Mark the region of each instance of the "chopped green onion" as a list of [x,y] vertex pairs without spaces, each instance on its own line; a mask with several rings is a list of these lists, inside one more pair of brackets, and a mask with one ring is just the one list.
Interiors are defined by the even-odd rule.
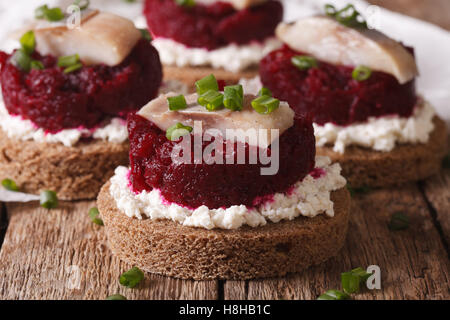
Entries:
[[318,297],[318,300],[348,300],[352,297],[346,293],[338,290],[329,290],[325,293]]
[[291,63],[299,69],[303,71],[308,69],[317,67],[318,65],[317,61],[315,58],[308,56],[300,56],[296,55],[298,56],[293,56],[291,59]]
[[45,19],[49,21],[58,21],[63,20],[65,16],[61,9],[57,7],[53,8],[50,8],[46,5],[45,5],[38,7],[35,11],[35,18],[38,19]]
[[22,50],[24,49],[20,49],[15,52],[11,58],[11,62],[17,67],[19,68],[25,72],[29,72],[31,68],[31,58],[27,53]]
[[408,229],[409,227],[409,218],[405,215],[399,212],[398,213],[394,213],[391,217],[388,227],[389,229],[395,231]]
[[88,8],[90,4],[90,0],[75,0],[73,4],[74,5],[78,6],[81,9],[79,10],[84,10]]
[[45,208],[48,209],[56,208],[58,205],[58,199],[56,193],[53,191],[48,190],[46,191],[41,192],[40,197],[40,205]]
[[179,95],[177,96],[169,97],[167,98],[169,106],[169,110],[174,111],[179,110],[186,109],[187,105],[185,98],[183,95]]
[[217,110],[221,107],[223,106],[223,102],[224,96],[223,94],[217,91],[211,90],[208,91],[199,96],[197,100],[199,104],[203,106],[209,111],[213,111]]
[[64,73],[67,74],[78,70],[82,68],[83,67],[82,63],[78,63],[74,65],[66,68],[64,69]]
[[211,74],[201,79],[196,82],[195,83],[197,93],[199,96],[205,93],[210,90],[217,91],[218,91],[219,88],[218,83],[216,79],[213,74]]
[[44,66],[42,62],[37,60],[32,60],[30,65],[31,67],[31,69],[42,70],[44,69]]
[[171,141],[177,141],[179,138],[192,132],[193,128],[189,126],[185,126],[181,123],[176,123],[178,124],[174,125],[167,129],[166,134],[166,138]]
[[146,40],[151,41],[152,39],[150,32],[149,33],[148,29],[139,29],[141,33],[143,39],[144,38]]
[[195,6],[195,0],[175,0],[176,4],[177,4],[181,6],[187,7],[191,7]]
[[350,293],[355,293],[359,292],[361,283],[365,283],[370,276],[371,274],[366,272],[365,270],[359,267],[354,269],[349,272],[342,273],[341,276],[341,280],[342,286],[345,292]]
[[74,55],[64,56],[58,58],[58,62],[57,63],[58,67],[68,67],[76,64],[80,61],[78,53]]
[[144,274],[138,267],[134,267],[129,270],[125,272],[120,276],[119,281],[120,284],[129,288],[133,288],[138,284],[144,279]]
[[128,299],[124,296],[119,294],[116,294],[112,295],[106,298],[106,300],[126,300]]
[[371,189],[367,186],[365,186],[357,188],[352,187],[348,182],[346,186],[350,193],[351,197],[353,197],[357,194],[365,194],[369,192],[370,192]]
[[224,89],[223,103],[226,108],[231,110],[234,111],[238,111],[242,110],[243,104],[243,89],[242,85],[235,85],[231,86],[225,86]]
[[27,31],[20,39],[20,43],[23,50],[26,54],[30,55],[34,52],[36,43],[35,40],[35,36],[33,31]]
[[94,207],[90,209],[88,214],[92,222],[98,225],[102,226],[104,225],[102,219],[99,218],[99,212],[98,208]]
[[334,6],[330,4],[325,4],[325,13],[329,16],[334,18],[340,23],[348,27],[353,28],[367,28],[367,23],[362,16],[356,9],[354,5],[350,4],[340,10],[336,10]]
[[335,16],[337,12],[336,8],[333,5],[329,4],[325,4],[325,11],[326,15],[333,17],[335,17]]
[[277,99],[267,96],[264,95],[257,98],[252,101],[251,104],[254,110],[261,114],[268,114],[272,112],[278,108],[280,103],[281,102]]
[[369,68],[365,66],[359,66],[355,68],[352,73],[352,78],[355,80],[360,81],[358,82],[364,81],[370,78],[372,74],[372,70]]
[[11,179],[3,179],[1,183],[4,188],[10,191],[19,191],[19,189],[16,183]]
[[264,87],[263,87],[259,90],[258,95],[259,96],[272,96],[272,93],[268,88]]

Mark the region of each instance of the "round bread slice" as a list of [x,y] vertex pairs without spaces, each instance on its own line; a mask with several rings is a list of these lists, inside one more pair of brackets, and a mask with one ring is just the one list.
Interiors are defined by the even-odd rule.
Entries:
[[259,74],[257,66],[238,72],[233,72],[227,71],[223,69],[216,69],[209,67],[179,67],[163,65],[164,80],[177,80],[182,82],[189,86],[190,90],[194,90],[195,86],[195,82],[202,78],[213,73],[217,80],[222,80],[226,82],[226,84],[237,84],[240,79],[251,79],[255,77]]
[[43,190],[52,190],[56,192],[60,200],[68,200],[95,199],[101,187],[114,173],[114,169],[120,165],[127,165],[128,157],[129,143],[112,143],[97,139],[82,141],[71,147],[67,147],[59,143],[40,143],[33,141],[23,141],[10,138],[0,129],[0,180],[7,178],[14,180],[22,192],[38,194]]
[[352,187],[380,187],[396,185],[400,185],[412,181],[419,181],[440,172],[442,160],[448,152],[447,139],[447,130],[445,122],[437,116],[433,120],[435,127],[433,131],[430,135],[429,141],[425,144],[399,144],[391,152],[380,152],[365,148],[354,146],[350,146],[345,149],[345,153],[341,154],[333,151],[332,147],[317,147],[317,155],[330,157],[333,162],[338,162],[342,168],[342,174],[347,180]]
[[236,230],[208,229],[183,226],[170,220],[158,220],[130,218],[117,208],[114,200],[109,193],[110,181],[102,189],[96,202],[104,223],[110,247],[114,255],[131,265],[135,265],[148,272],[185,279],[205,280],[212,279],[233,279],[237,280],[283,276],[288,273],[299,272],[306,268],[323,262],[338,253],[344,243],[348,226],[350,199],[349,192],[344,188],[332,193],[331,198],[334,202],[335,216],[331,218],[321,214],[313,218],[299,217],[291,221],[283,221],[254,228],[245,226]]

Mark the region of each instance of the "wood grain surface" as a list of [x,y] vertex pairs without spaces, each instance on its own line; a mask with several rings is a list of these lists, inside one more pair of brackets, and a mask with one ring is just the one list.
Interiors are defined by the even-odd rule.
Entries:
[[[373,190],[366,194],[358,194],[353,199],[349,232],[345,247],[339,255],[322,265],[311,268],[300,274],[278,279],[246,281],[211,281],[201,282],[180,280],[147,274],[144,282],[134,289],[123,288],[118,282],[119,275],[131,267],[111,256],[103,228],[92,223],[87,214],[90,207],[95,206],[95,202],[73,202],[62,203],[59,209],[47,210],[39,207],[36,203],[3,205],[0,211],[0,299],[103,299],[112,294],[120,293],[130,299],[314,299],[328,289],[340,289],[340,274],[355,267],[379,266],[381,270],[382,290],[364,290],[353,299],[450,299],[449,285],[450,281],[449,243],[450,239],[450,170],[446,169],[436,176],[422,182],[395,189]],[[450,29],[450,0],[371,0],[375,4],[429,21]],[[391,231],[386,227],[390,217],[394,212],[402,212],[411,219],[410,229],[402,231]]]

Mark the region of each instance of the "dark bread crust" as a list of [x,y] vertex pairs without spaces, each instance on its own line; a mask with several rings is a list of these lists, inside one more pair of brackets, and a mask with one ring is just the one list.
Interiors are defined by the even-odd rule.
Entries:
[[347,231],[349,216],[350,197],[346,187],[330,194],[334,202],[335,216],[331,218],[321,215],[313,218],[299,217],[291,221],[284,221],[277,223],[269,223],[265,226],[254,228],[246,226],[236,230],[224,230],[220,229],[208,230],[202,228],[186,227],[170,220],[156,220],[130,218],[117,208],[114,200],[109,193],[110,181],[102,189],[97,200],[98,209],[104,222],[110,247],[114,255],[132,265],[136,265],[148,272],[185,279],[205,280],[210,279],[248,279],[284,276],[288,273],[301,271],[309,266],[318,264],[337,254],[343,245]]
[[164,80],[177,80],[182,82],[189,86],[190,91],[194,90],[194,85],[196,81],[213,73],[217,80],[224,80],[228,84],[237,84],[239,80],[243,78],[250,79],[256,77],[259,73],[257,67],[252,67],[248,69],[238,72],[233,72],[227,71],[223,69],[216,69],[209,67],[178,67],[163,65]]
[[334,152],[331,147],[317,147],[317,155],[327,156],[331,158],[332,162],[338,162],[342,168],[342,174],[347,180],[352,187],[381,187],[395,185],[401,185],[408,182],[421,180],[439,172],[441,168],[442,160],[448,152],[447,143],[447,128],[445,122],[437,116],[433,119],[435,127],[427,144],[406,144],[398,145],[390,152],[380,152],[365,148],[355,146],[351,146],[346,149],[344,154]]
[[22,192],[37,194],[43,190],[52,190],[56,192],[60,200],[68,200],[95,199],[101,187],[114,173],[114,169],[120,165],[127,165],[128,161],[129,142],[125,142],[120,144],[107,142],[97,139],[86,142],[79,142],[70,148],[58,143],[40,143],[33,141],[22,141],[8,138],[4,132],[0,129],[0,180],[7,178],[14,179]]

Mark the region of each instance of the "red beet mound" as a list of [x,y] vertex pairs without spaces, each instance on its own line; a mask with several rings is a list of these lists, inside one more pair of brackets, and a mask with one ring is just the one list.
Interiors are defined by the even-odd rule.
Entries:
[[322,124],[330,122],[340,125],[348,125],[355,122],[365,121],[370,117],[376,117],[393,114],[397,114],[403,117],[407,117],[411,115],[416,104],[415,82],[414,80],[402,85],[391,75],[381,72],[373,72],[369,80],[358,82],[352,78],[353,67],[331,65],[324,62],[319,62],[319,66],[305,71],[301,71],[291,63],[291,58],[296,55],[302,55],[302,53],[296,52],[286,46],[267,55],[260,63],[260,75],[263,85],[269,88],[277,98],[288,102],[298,115],[308,113],[315,123]]
[[4,102],[10,114],[19,115],[34,122],[37,126],[51,132],[57,132],[63,129],[80,127],[93,128],[106,118],[113,116],[121,116],[125,117],[128,112],[137,110],[156,96],[162,80],[162,68],[157,51],[148,41],[141,39],[131,53],[120,65],[113,67],[104,65],[86,66],[79,70],[68,74],[63,74],[63,68],[57,67],[57,58],[50,56],[42,56],[38,53],[34,53],[33,59],[41,61],[45,65],[45,70],[31,70],[28,74],[22,71],[8,61],[10,55],[1,52],[0,59],[1,68],[0,77]]
[[154,36],[172,39],[189,47],[198,47],[210,50],[232,43],[241,44],[246,44],[252,41],[262,41],[267,38],[274,35],[274,31],[278,23],[282,20],[283,12],[282,5],[277,1],[269,1],[263,4],[243,10],[237,11],[228,3],[218,2],[208,6],[198,4],[190,8],[177,5],[174,0],[146,0],[144,10],[149,28]]
[[[311,122],[302,118],[297,119],[293,127],[284,132],[280,137],[279,158],[279,170],[277,174],[272,176],[266,176],[260,175],[260,168],[265,166],[260,163],[256,164],[185,164],[172,163],[171,153],[174,147],[178,142],[173,142],[166,139],[165,134],[156,125],[142,117],[133,113],[128,115],[128,127],[130,143],[131,184],[135,192],[150,191],[154,188],[160,189],[161,193],[166,200],[191,208],[196,208],[202,205],[206,205],[210,208],[217,208],[243,204],[251,207],[257,198],[285,191],[296,182],[302,179],[313,170],[315,161],[315,141]],[[249,147],[246,143],[246,155],[248,160]],[[203,151],[207,145],[211,142],[203,142]],[[236,152],[237,144],[233,143],[232,149]],[[227,150],[225,141],[223,151]]]

